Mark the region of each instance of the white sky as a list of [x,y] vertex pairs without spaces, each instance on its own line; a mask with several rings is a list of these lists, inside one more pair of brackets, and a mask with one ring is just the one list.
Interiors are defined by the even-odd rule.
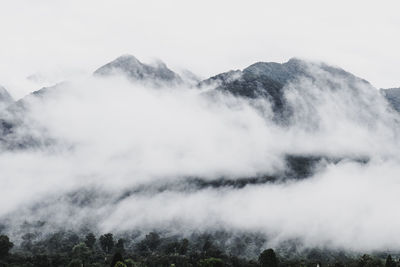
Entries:
[[370,81],[378,88],[400,87],[400,2],[396,0],[372,1],[329,1],[313,0],[293,1],[283,0],[279,1],[189,0],[148,0],[144,1],[128,0],[0,0],[0,83],[8,88],[15,97],[20,97],[28,91],[37,89],[23,81],[29,74],[40,73],[50,82],[67,79],[77,74],[87,74],[121,54],[130,53],[145,62],[159,57],[173,69],[186,68],[201,76],[205,77],[232,69],[243,68],[257,61],[273,61],[282,62],[294,57],[325,61],[343,68]]

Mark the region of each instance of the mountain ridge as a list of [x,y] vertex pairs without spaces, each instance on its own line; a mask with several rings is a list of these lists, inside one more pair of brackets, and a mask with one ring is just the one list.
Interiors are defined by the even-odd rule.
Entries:
[[[344,81],[349,88],[356,88],[359,83],[376,90],[369,82],[350,73],[338,67],[331,66],[325,63],[310,62],[296,58],[292,58],[286,62],[282,63],[270,62],[256,62],[241,70],[233,70],[221,73],[193,84],[185,84],[189,87],[200,88],[204,86],[210,86],[216,91],[229,93],[236,96],[254,99],[259,97],[268,99],[271,103],[275,122],[285,124],[294,112],[288,104],[284,92],[285,86],[302,78],[306,78],[316,83],[320,79],[325,79],[323,86],[330,90],[337,90],[341,85],[325,78],[325,73],[316,77],[312,72],[316,69]],[[142,63],[135,57],[125,53],[119,57],[95,70],[93,74],[96,77],[106,77],[116,74],[126,75],[132,82],[143,82],[155,85],[168,85],[173,86],[182,84],[183,80],[178,74],[169,69],[165,63],[161,62],[154,66]],[[8,110],[24,108],[25,102],[30,99],[39,97],[44,100],[47,94],[67,82],[63,82],[49,87],[44,87],[15,102],[5,88],[0,86],[0,103],[6,103]],[[393,109],[400,112],[400,88],[393,88],[378,91]],[[3,136],[12,133],[13,128],[17,127],[27,111],[17,113],[14,123],[9,116],[2,115],[1,131]],[[355,92],[354,97],[359,93],[363,92]]]
[[173,84],[178,84],[182,83],[182,78],[176,73],[169,69],[165,63],[159,60],[154,66],[140,62],[137,58],[132,55],[128,54],[124,54],[110,62],[100,67],[94,71],[93,75],[98,76],[110,76],[116,74],[122,74],[131,80],[135,81],[139,81],[152,82],[158,85],[162,83]]

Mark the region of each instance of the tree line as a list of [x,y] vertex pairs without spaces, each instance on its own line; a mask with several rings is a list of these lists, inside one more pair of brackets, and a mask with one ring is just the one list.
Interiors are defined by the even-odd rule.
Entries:
[[375,266],[400,267],[400,262],[390,255],[371,255],[365,254],[358,257],[348,257],[340,254],[334,260],[323,251],[312,250],[307,254],[292,257],[281,255],[271,248],[263,250],[256,258],[249,259],[228,253],[219,248],[212,235],[200,235],[197,240],[189,240],[185,238],[175,238],[161,237],[157,232],[151,232],[133,245],[126,246],[126,240],[122,238],[115,238],[111,232],[96,237],[92,232],[81,237],[73,233],[57,232],[42,240],[34,241],[34,234],[25,234],[20,245],[16,247],[7,235],[0,235],[0,266],[41,267],[56,267],[60,266],[77,267],[165,267],[175,267],[180,266],[185,267],[194,266],[205,267],[242,266],[283,267],[287,266],[306,267],[312,266],[353,267],[370,267]]

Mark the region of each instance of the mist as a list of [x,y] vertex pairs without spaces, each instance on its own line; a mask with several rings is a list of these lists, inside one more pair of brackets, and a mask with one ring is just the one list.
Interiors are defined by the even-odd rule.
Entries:
[[[41,97],[24,97],[24,106],[29,112],[23,113],[23,127],[7,138],[18,140],[28,134],[39,140],[40,145],[24,149],[3,149],[0,155],[0,164],[3,192],[0,196],[0,218],[6,232],[18,239],[23,222],[46,221],[40,231],[44,233],[64,229],[78,229],[91,226],[99,232],[119,232],[160,230],[185,235],[198,231],[216,231],[260,233],[268,240],[265,246],[277,246],[288,240],[299,239],[305,247],[319,247],[349,249],[355,251],[396,249],[400,245],[398,224],[400,219],[396,210],[399,189],[399,118],[375,88],[364,82],[352,82],[329,73],[315,63],[308,66],[312,77],[301,77],[285,86],[284,95],[294,113],[287,124],[275,123],[270,101],[265,98],[247,99],[216,90],[214,85],[198,88],[187,84],[154,86],[150,83],[131,82],[122,76],[102,77],[86,76],[60,84]],[[304,179],[284,179],[287,166],[286,155],[313,155],[322,156],[311,175]],[[191,181],[195,178],[203,181],[230,180],[264,176],[277,177],[274,181],[242,186],[196,187]]]

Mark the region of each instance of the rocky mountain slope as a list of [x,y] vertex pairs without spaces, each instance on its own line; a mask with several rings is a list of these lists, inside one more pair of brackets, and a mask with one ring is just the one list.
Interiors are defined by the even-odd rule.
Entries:
[[381,89],[380,91],[388,101],[393,108],[397,111],[400,112],[400,88],[392,88],[388,89]]

